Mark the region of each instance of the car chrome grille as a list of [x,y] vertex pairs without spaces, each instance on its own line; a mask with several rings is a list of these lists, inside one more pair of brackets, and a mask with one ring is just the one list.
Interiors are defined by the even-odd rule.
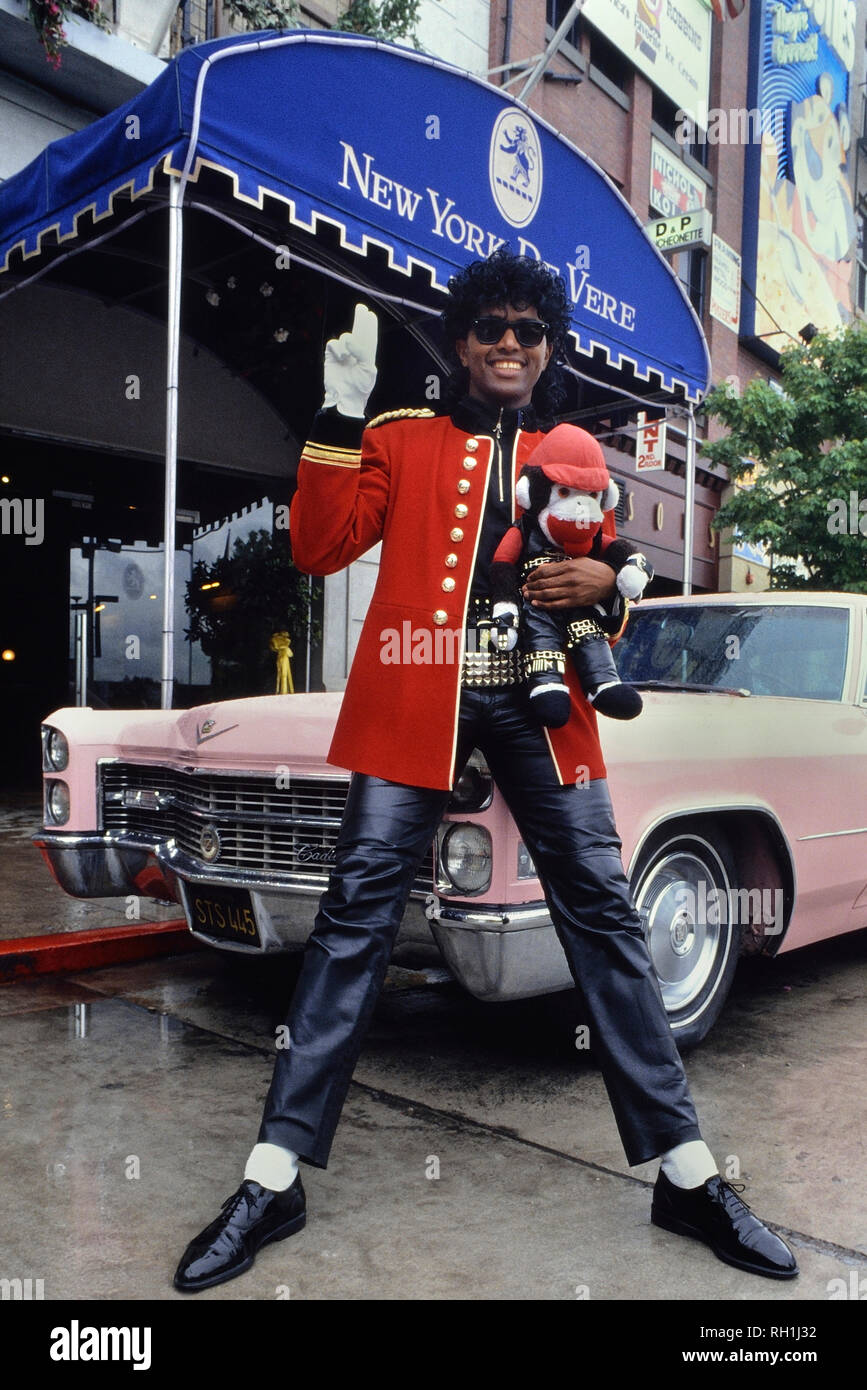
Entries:
[[[348,778],[287,776],[285,788],[277,786],[274,778],[241,773],[220,775],[184,771],[163,766],[111,762],[101,765],[101,794],[104,831],[154,845],[171,840],[218,879],[221,870],[245,870],[307,884],[326,883],[334,852],[349,783]],[[414,883],[413,893],[430,893],[433,883],[433,849],[424,859]],[[219,853],[209,860],[203,853],[202,832],[209,826],[219,837]]]

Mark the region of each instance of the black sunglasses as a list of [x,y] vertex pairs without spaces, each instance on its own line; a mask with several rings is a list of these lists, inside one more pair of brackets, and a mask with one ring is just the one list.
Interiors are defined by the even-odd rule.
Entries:
[[480,344],[485,345],[493,345],[500,342],[508,329],[512,330],[517,341],[523,348],[538,347],[549,330],[549,324],[533,319],[525,319],[509,320],[499,316],[483,316],[473,321],[471,328]]

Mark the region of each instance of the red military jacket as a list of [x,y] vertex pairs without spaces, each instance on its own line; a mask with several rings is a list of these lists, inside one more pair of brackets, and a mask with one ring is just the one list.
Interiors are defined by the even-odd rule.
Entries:
[[[300,570],[317,576],[337,572],[383,540],[378,577],[357,648],[329,754],[329,763],[409,785],[450,790],[454,781],[464,630],[495,442],[493,435],[459,428],[450,417],[424,410],[388,412],[363,429],[363,422],[329,412],[316,417],[317,439],[307,441],[299,463],[298,488],[289,510],[293,560]],[[544,731],[559,778],[565,784],[606,776],[594,715],[568,662],[567,677],[572,696],[572,716],[563,728]],[[517,430],[511,465],[514,480],[543,433]]]

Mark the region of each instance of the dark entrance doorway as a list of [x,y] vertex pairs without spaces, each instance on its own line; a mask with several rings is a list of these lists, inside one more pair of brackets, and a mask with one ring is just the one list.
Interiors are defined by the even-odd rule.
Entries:
[[[85,623],[87,639],[86,703],[94,707],[146,708],[159,706],[162,573],[162,462],[6,435],[0,441],[0,499],[3,529],[0,564],[3,601],[0,619],[0,690],[4,712],[2,785],[40,784],[39,725],[50,711],[76,702],[76,631]],[[183,637],[190,621],[183,600],[197,560],[210,563],[256,531],[267,532],[288,555],[288,536],[274,532],[275,507],[283,504],[281,480],[182,463],[179,469],[177,595],[178,636],[176,704],[181,707],[212,697],[213,665],[200,646]],[[298,650],[304,671],[306,652]]]

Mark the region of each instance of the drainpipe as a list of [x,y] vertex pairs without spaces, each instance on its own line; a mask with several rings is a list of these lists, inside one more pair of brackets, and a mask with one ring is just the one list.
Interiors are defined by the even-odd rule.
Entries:
[[502,54],[502,64],[504,69],[507,69],[510,61],[512,24],[513,22],[513,0],[507,0],[504,27],[504,32]]

